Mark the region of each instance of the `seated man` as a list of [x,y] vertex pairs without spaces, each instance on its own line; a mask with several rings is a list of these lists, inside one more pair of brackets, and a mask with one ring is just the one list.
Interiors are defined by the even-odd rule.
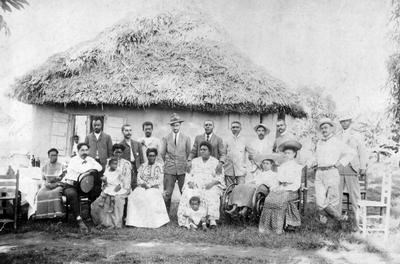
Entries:
[[83,221],[80,214],[80,209],[79,192],[78,181],[79,175],[83,173],[93,169],[98,171],[98,172],[102,170],[102,166],[92,158],[88,156],[89,145],[85,143],[79,143],[77,147],[78,155],[73,157],[70,161],[67,170],[67,175],[62,179],[63,185],[63,192],[66,197],[68,202],[71,206],[72,211],[78,223],[81,232],[88,232],[88,228]]

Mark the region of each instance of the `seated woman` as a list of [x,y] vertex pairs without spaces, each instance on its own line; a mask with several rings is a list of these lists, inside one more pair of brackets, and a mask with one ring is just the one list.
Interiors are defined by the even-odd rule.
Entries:
[[[244,216],[247,214],[248,208],[250,208],[254,205],[252,204],[254,193],[257,187],[263,184],[269,188],[273,188],[278,185],[277,177],[277,173],[271,170],[278,156],[279,155],[270,154],[268,155],[260,155],[255,158],[260,164],[260,168],[255,171],[254,175],[254,179],[244,184],[240,184],[235,187],[232,191],[231,195],[230,202],[233,206],[231,210],[225,211],[229,214],[235,214],[240,208],[239,214]],[[267,192],[269,190],[264,190]]]
[[58,150],[52,147],[48,152],[49,161],[42,167],[42,177],[44,181],[42,188],[38,191],[36,199],[36,207],[37,205],[36,213],[34,217],[35,219],[39,219],[61,217],[65,216],[64,206],[62,202],[62,196],[63,188],[60,183],[60,182],[66,171],[66,167],[58,161]]
[[262,213],[260,218],[259,229],[259,233],[267,233],[274,232],[281,235],[287,226],[297,227],[301,224],[300,214],[295,203],[293,201],[298,199],[298,190],[301,186],[302,169],[303,167],[296,162],[295,158],[302,145],[298,142],[294,140],[290,140],[285,142],[284,142],[278,147],[280,151],[284,153],[286,160],[278,169],[278,177],[279,185],[271,189],[270,194],[266,197]]
[[219,162],[218,160],[210,155],[212,148],[211,143],[204,141],[200,143],[200,156],[192,160],[192,167],[190,172],[186,176],[182,194],[178,208],[178,223],[180,226],[187,227],[187,218],[185,214],[190,206],[190,198],[194,196],[199,196],[201,200],[201,206],[205,206],[207,213],[207,221],[209,224],[211,229],[216,228],[217,224],[216,221],[219,220],[220,212],[220,198],[224,181],[223,174],[216,173]]
[[168,223],[169,219],[165,204],[160,187],[160,185],[163,179],[163,166],[160,162],[156,162],[158,152],[156,148],[149,148],[146,150],[147,162],[141,165],[138,171],[137,182],[138,186],[134,190],[129,196],[128,199],[126,225],[131,226],[147,228],[158,228]]
[[[124,150],[125,146],[121,144],[114,144],[112,148],[113,156],[107,160],[107,164],[106,171],[110,171],[110,162],[112,159],[111,165],[115,159],[117,162],[117,167],[115,171],[117,171],[121,178],[120,177],[121,184],[117,184],[121,187],[114,195],[102,195],[97,198],[91,205],[91,214],[93,222],[96,226],[101,226],[109,228],[121,228],[125,205],[127,196],[128,196],[131,190],[131,166],[130,162],[126,160],[121,157]],[[113,202],[110,202],[112,198]]]

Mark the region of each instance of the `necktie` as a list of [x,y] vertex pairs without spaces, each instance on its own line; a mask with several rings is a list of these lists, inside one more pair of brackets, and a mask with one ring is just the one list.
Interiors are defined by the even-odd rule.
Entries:
[[174,141],[176,147],[177,144],[177,135],[175,132],[174,137]]
[[209,141],[209,134],[207,134],[206,137],[206,141]]

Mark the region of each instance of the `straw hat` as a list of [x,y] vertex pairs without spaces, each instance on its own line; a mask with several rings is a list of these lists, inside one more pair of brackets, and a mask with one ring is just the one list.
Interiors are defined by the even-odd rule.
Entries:
[[296,151],[296,152],[302,148],[302,144],[300,143],[296,140],[289,140],[282,143],[278,146],[279,151],[283,152],[284,151],[287,149],[292,149]]
[[173,113],[170,118],[170,122],[167,124],[173,125],[171,124],[177,123],[181,123],[185,121],[183,120],[182,120],[178,114],[174,113]]
[[330,126],[335,127],[335,125],[333,121],[329,118],[324,118],[320,119],[318,127],[320,129],[322,125],[327,124],[332,125]]
[[267,135],[268,134],[270,133],[270,130],[265,124],[261,123],[259,124],[257,124],[254,128],[254,132],[255,130],[256,132],[259,127],[263,127],[265,130]]
[[349,112],[344,112],[346,113],[342,113],[341,116],[340,114],[338,120],[340,121],[351,120],[353,119],[353,115]]
[[278,160],[280,160],[281,156],[280,154],[260,154],[255,157],[255,161],[260,164],[265,160],[270,160],[274,162],[275,163],[277,163]]

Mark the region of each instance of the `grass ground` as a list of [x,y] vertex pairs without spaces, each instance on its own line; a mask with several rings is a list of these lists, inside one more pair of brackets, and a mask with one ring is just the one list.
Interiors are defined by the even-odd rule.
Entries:
[[[186,230],[179,227],[173,210],[170,223],[158,229],[125,228],[118,230],[97,230],[91,225],[91,232],[87,234],[80,234],[74,224],[56,221],[31,221],[23,223],[16,234],[9,230],[3,230],[0,236],[0,263],[137,263],[361,263],[397,263],[385,250],[368,242],[346,230],[339,230],[333,222],[324,227],[315,220],[316,213],[315,206],[312,202],[313,193],[311,180],[309,195],[311,201],[302,220],[302,226],[295,232],[282,235],[260,235],[255,225],[232,224],[222,223],[217,230],[207,232]],[[394,224],[391,231],[399,231],[396,222],[400,213],[400,174],[394,177],[392,220]],[[380,194],[380,182],[376,179],[371,179],[368,194],[368,199],[378,199]],[[391,241],[391,245],[396,242]]]

